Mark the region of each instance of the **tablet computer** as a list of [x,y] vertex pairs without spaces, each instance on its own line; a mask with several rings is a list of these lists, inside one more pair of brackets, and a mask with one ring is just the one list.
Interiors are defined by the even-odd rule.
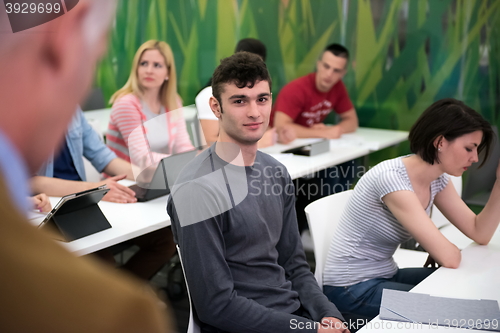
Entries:
[[52,210],[43,220],[38,227],[41,228],[51,228],[56,230],[56,238],[63,241],[69,242],[109,228],[112,228],[97,204],[110,189],[105,185],[99,187],[84,191],[72,194],[62,197]]

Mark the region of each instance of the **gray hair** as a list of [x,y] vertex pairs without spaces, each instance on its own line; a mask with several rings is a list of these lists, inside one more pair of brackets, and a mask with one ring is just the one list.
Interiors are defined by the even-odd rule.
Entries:
[[[83,29],[87,47],[95,47],[99,39],[109,26],[114,17],[116,6],[116,0],[80,0],[80,4],[85,2],[89,4],[89,14],[87,15],[83,24]],[[15,49],[18,44],[25,42],[29,42],[30,37],[36,36],[41,33],[50,33],[50,25],[44,24],[16,33],[13,33],[3,1],[0,5],[0,58]]]

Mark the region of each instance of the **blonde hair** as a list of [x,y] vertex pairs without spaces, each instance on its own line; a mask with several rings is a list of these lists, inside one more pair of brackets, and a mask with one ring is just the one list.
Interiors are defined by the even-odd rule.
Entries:
[[164,58],[168,71],[168,75],[169,79],[163,83],[160,89],[159,95],[161,103],[164,106],[170,111],[178,108],[178,102],[177,85],[175,64],[173,54],[171,48],[166,42],[154,40],[149,40],[141,45],[134,56],[130,75],[124,86],[112,95],[110,102],[112,104],[118,99],[123,96],[132,93],[139,97],[142,95],[143,89],[138,81],[137,70],[142,54],[146,51],[155,49],[159,51]]

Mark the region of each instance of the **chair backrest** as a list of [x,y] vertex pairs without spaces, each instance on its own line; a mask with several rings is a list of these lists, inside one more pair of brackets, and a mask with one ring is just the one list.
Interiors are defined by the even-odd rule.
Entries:
[[189,288],[188,282],[185,276],[185,272],[184,268],[183,261],[180,249],[178,245],[176,245],[177,250],[181,264],[185,280],[187,291],[189,301],[190,309],[189,322],[188,326],[187,333],[201,333],[201,327],[200,329],[198,318],[195,316],[194,309],[191,298]]
[[206,142],[203,134],[198,116],[198,112],[194,104],[183,108],[185,121],[186,123],[186,127],[190,136],[192,142],[195,147],[202,147],[206,145]]
[[467,204],[484,206],[488,199],[496,179],[496,170],[500,156],[500,144],[498,136],[498,130],[497,126],[492,126],[495,135],[489,158],[482,167],[478,169],[480,163],[473,164],[468,170],[462,197]]
[[110,108],[104,108],[106,109],[101,109],[86,111],[83,114],[87,121],[101,137],[104,140],[108,126],[112,109]]
[[321,288],[323,284],[323,273],[325,264],[331,241],[335,233],[345,206],[352,194],[353,190],[350,190],[333,194],[315,201],[306,206],[305,211],[313,243],[316,266],[315,271],[315,277]]
[[[451,224],[438,208],[434,205],[433,205],[431,213],[431,218],[434,223],[438,229],[443,228],[441,227]],[[460,197],[462,194],[462,176],[457,177],[455,176],[450,176],[450,179],[452,182]]]

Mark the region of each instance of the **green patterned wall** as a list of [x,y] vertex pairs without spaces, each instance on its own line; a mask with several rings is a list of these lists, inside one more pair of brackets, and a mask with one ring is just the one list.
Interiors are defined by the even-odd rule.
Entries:
[[253,37],[262,40],[268,48],[268,64],[273,80],[273,93],[278,93],[282,86],[291,80],[314,70],[315,61],[323,48],[331,42],[342,42],[352,53],[348,75],[343,79],[359,114],[361,126],[408,130],[423,110],[434,101],[444,97],[454,97],[462,100],[479,111],[492,123],[499,124],[500,98],[500,1],[494,0],[172,0],[120,0],[115,24],[110,37],[108,53],[97,69],[96,85],[102,88],[106,98],[123,85],[129,74],[132,57],[140,44],[149,39],[160,39],[170,43],[174,52],[178,74],[179,92],[186,105],[194,103],[194,97],[207,81],[221,58],[231,55],[237,41],[242,38]]

